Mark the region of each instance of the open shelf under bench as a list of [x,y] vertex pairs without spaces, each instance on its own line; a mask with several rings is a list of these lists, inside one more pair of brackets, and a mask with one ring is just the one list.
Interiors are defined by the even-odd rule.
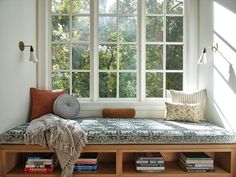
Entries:
[[[213,144],[209,145],[87,145],[82,152],[98,152],[102,156],[98,171],[99,172],[86,174],[74,173],[73,176],[76,177],[137,177],[209,177],[236,177],[236,163],[235,159],[236,145],[232,144]],[[23,157],[31,153],[43,153],[50,152],[49,148],[44,148],[39,146],[11,145],[0,145],[1,177],[38,177],[42,176],[49,177],[59,177],[61,172],[60,168],[58,168],[52,173],[43,174],[41,173],[24,173],[22,167],[25,162]],[[182,170],[178,163],[178,152],[206,152],[215,160],[215,172],[197,173],[187,173]],[[161,152],[165,160],[165,171],[162,173],[141,173],[136,171],[135,166],[135,152]]]

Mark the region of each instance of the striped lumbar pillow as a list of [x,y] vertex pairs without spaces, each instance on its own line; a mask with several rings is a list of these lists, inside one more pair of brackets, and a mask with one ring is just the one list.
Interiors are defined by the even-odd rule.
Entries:
[[193,93],[186,93],[182,91],[170,90],[170,93],[172,98],[172,102],[174,103],[178,103],[193,104],[199,103],[200,105],[200,120],[204,120],[205,109],[206,97],[206,89],[202,89],[204,90],[200,90]]

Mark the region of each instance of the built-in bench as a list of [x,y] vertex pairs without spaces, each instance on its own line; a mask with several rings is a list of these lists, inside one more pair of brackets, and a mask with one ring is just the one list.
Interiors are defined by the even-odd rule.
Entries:
[[[100,162],[98,174],[76,174],[73,176],[84,177],[134,177],[138,176],[143,177],[196,177],[201,175],[201,177],[208,177],[212,176],[216,177],[236,177],[236,139],[235,134],[215,125],[206,122],[196,123],[190,123],[167,121],[160,119],[148,119],[144,118],[122,119],[98,118],[81,118],[76,119],[87,134],[89,143],[82,152],[98,152],[100,155]],[[0,147],[1,159],[1,171],[2,177],[18,177],[30,176],[37,177],[42,174],[24,174],[23,169],[28,153],[39,153],[51,152],[48,148],[32,145],[28,146],[24,145],[24,135],[28,124],[23,124],[12,129],[4,133],[0,136],[1,143]],[[215,159],[215,172],[203,173],[187,173],[182,170],[178,164],[178,152],[206,152]],[[165,173],[140,173],[136,172],[134,163],[137,152],[161,152],[165,160]],[[43,175],[49,177],[60,177],[60,170],[58,167],[53,174]]]

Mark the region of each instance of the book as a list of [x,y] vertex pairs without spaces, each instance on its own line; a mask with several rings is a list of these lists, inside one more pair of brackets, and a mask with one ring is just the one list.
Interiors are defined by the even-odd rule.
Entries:
[[83,170],[81,171],[74,171],[74,173],[78,173],[87,174],[87,173],[90,174],[93,173],[91,174],[95,173],[98,173],[98,170],[92,170],[94,171],[88,170]]
[[157,160],[164,160],[164,159],[161,154],[160,152],[147,152],[143,153],[137,153],[137,160],[150,160],[148,161]]
[[78,164],[86,164],[84,163],[89,164],[87,163],[97,164],[98,158],[98,153],[82,153],[78,159],[77,159],[75,163]]
[[97,170],[97,167],[99,166],[95,165],[88,165],[84,166],[74,166],[74,171],[93,171]]
[[164,166],[160,167],[146,167],[136,166],[136,170],[143,170],[141,171],[150,170],[148,171],[152,170],[150,171],[159,170],[163,170],[166,168]]
[[208,160],[212,159],[210,156],[203,152],[181,152],[180,155],[183,159],[188,160],[193,160],[191,159],[198,160]]
[[29,173],[52,173],[53,172],[53,168],[24,168],[24,172]]
[[139,164],[151,164],[164,163],[164,160],[136,160],[136,163]]
[[181,168],[186,172],[214,172],[215,171],[214,167],[212,168],[205,168],[191,167],[185,167],[184,165],[180,163]]
[[183,166],[188,167],[214,167],[214,164],[212,163],[191,163],[193,164],[189,163],[185,163],[183,159],[181,157],[179,160],[179,164],[180,162]]
[[36,164],[32,165],[27,165],[26,163],[25,168],[53,168],[53,165],[40,165]]
[[161,173],[165,171],[163,170],[138,170],[138,172],[147,173]]
[[151,163],[148,164],[144,163],[145,164],[141,163],[136,163],[136,166],[151,167],[160,167],[164,166],[164,162],[162,163],[155,163],[157,164]]
[[198,173],[209,172],[215,172],[215,169],[193,169],[187,170],[189,169],[184,169],[185,172],[194,172]]
[[51,165],[54,163],[52,162],[42,162],[32,161],[34,162],[30,161],[26,161],[26,165]]
[[[29,156],[27,162],[26,162],[25,166],[24,171],[29,173],[34,172],[44,173],[48,173],[52,172],[55,167],[56,167],[58,163],[58,158],[57,160],[56,155],[54,155],[50,157],[52,161],[51,162],[37,161],[35,160],[38,159],[43,160],[39,158],[42,158],[38,156],[36,157],[37,156],[31,157]],[[31,159],[34,159],[33,162]]]
[[29,155],[27,161],[30,162],[41,162],[52,163],[56,158],[56,154],[48,154],[43,153],[41,154],[33,154]]
[[180,159],[183,159],[181,160],[188,164],[197,164],[195,163],[202,164],[213,164],[214,162],[214,160],[209,156],[205,153],[201,152],[184,152],[179,154]]
[[76,160],[75,165],[95,165],[99,162],[96,160],[84,161],[80,160]]

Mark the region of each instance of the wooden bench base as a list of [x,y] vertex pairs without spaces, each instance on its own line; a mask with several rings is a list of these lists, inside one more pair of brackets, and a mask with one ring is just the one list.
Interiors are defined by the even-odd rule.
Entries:
[[[92,174],[72,174],[76,177],[200,177],[236,177],[236,161],[235,159],[236,145],[222,144],[214,144],[210,145],[87,145],[82,152],[98,152],[100,155],[100,160],[98,173]],[[47,148],[43,148],[39,146],[29,145],[31,146],[21,145],[0,145],[0,152],[1,174],[2,177],[24,177],[28,176],[33,177],[38,177],[42,176],[47,177],[59,177],[61,172],[59,168],[52,173],[48,174],[25,174],[23,171],[27,155],[31,153],[45,153],[51,151]],[[215,172],[199,173],[188,173],[183,171],[178,164],[178,152],[206,152],[215,159]],[[135,152],[161,152],[165,160],[165,169],[164,173],[140,173],[135,170]]]

